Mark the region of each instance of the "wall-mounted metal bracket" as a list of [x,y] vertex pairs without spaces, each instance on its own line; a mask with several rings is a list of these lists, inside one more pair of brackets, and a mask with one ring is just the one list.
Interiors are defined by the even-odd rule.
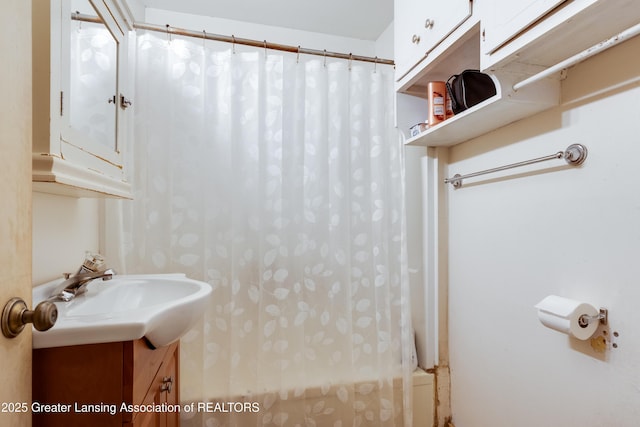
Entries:
[[588,152],[587,148],[581,144],[572,144],[564,151],[563,156],[566,162],[570,165],[574,165],[576,166],[582,164],[586,160]]
[[608,325],[608,309],[604,308],[600,308],[599,313],[599,320],[602,325]]
[[599,308],[599,314],[594,316],[590,316],[585,314],[579,317],[578,322],[579,326],[585,328],[594,321],[598,321],[602,325],[608,325],[608,309],[604,308]]

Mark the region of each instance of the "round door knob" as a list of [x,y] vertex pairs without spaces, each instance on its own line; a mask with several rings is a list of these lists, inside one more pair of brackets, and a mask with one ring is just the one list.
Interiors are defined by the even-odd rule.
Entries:
[[414,34],[412,38],[412,42],[416,44],[418,44],[420,41],[420,36],[419,36],[415,34]]
[[4,336],[8,338],[14,338],[23,331],[25,324],[33,323],[36,330],[45,331],[51,328],[56,322],[58,314],[57,308],[53,302],[48,301],[44,301],[37,305],[35,310],[28,310],[26,303],[20,298],[12,298],[5,306],[2,313],[1,328]]

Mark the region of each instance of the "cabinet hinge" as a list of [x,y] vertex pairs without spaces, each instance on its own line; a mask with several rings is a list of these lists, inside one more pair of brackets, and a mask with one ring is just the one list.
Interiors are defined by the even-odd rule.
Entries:
[[64,93],[62,90],[60,93],[60,116],[63,116],[63,101]]

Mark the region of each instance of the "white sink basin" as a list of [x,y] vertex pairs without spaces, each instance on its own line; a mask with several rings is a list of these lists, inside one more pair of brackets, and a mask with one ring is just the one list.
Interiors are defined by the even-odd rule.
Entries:
[[[144,337],[155,347],[162,347],[177,340],[186,333],[203,314],[212,288],[206,283],[189,279],[184,274],[167,274],[165,275],[115,275],[112,280],[103,281],[99,279],[92,281],[87,288],[87,292],[68,302],[55,301],[58,311],[58,318],[56,323],[50,330],[42,332],[33,329],[33,348],[41,348],[134,340]],[[51,293],[64,279],[61,279],[33,288],[33,306],[47,299]]]

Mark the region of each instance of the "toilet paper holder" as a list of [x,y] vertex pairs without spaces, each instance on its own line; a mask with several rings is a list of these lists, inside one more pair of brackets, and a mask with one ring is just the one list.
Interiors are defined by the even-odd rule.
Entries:
[[586,328],[590,324],[595,321],[599,321],[600,324],[604,325],[608,325],[608,309],[604,308],[599,308],[599,314],[594,316],[590,316],[586,314],[581,315],[578,320],[579,327]]

